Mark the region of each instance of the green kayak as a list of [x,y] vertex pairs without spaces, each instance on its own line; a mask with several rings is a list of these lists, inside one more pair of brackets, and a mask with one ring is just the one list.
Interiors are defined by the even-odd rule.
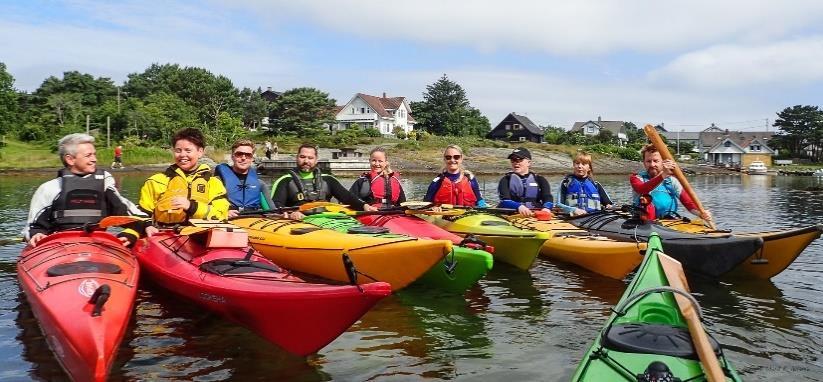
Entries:
[[[429,286],[457,293],[462,293],[474,285],[492,268],[494,258],[487,252],[482,250],[469,248],[464,246],[454,245],[451,252],[443,260],[440,264],[433,267],[417,280],[414,284]],[[367,226],[353,217],[342,213],[330,212],[325,212],[306,216],[303,221],[320,227],[347,233],[359,234],[382,237],[396,237],[404,235],[390,233],[389,227],[375,226]]]
[[[706,377],[693,345],[686,321],[680,312],[658,257],[663,248],[659,236],[655,233],[651,233],[645,258],[634,278],[618,303],[608,322],[582,360],[572,380],[577,381],[705,381]],[[740,381],[739,376],[726,359],[719,344],[709,336],[711,343],[727,381]]]
[[529,269],[537,257],[544,242],[551,237],[551,233],[520,229],[515,227],[507,219],[485,213],[470,212],[463,215],[453,216],[437,216],[419,215],[423,218],[448,231],[464,237],[471,235],[494,247],[493,255],[496,261],[500,261],[524,270]]

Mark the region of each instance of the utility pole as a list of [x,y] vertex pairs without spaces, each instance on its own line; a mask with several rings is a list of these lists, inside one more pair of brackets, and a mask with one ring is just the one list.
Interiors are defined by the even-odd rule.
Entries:
[[87,135],[90,134],[90,115],[87,114],[86,119],[86,133]]
[[107,148],[110,148],[110,116],[107,116]]

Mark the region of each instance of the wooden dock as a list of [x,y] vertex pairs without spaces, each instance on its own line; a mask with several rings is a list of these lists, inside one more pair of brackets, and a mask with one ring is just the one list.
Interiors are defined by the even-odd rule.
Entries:
[[[359,159],[332,159],[324,158],[318,160],[318,167],[322,172],[332,174],[357,175],[370,170],[370,164],[367,158]],[[295,158],[291,156],[283,159],[260,159],[256,161],[258,173],[275,176],[285,174],[289,169],[293,169],[296,165]]]

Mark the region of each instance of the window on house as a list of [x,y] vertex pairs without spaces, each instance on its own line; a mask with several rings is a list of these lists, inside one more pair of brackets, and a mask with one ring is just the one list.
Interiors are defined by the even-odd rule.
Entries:
[[351,114],[355,114],[355,109],[353,106],[351,109]]
[[724,147],[728,147],[727,148],[731,146],[731,142],[730,141],[726,141],[725,143],[724,141]]
[[365,113],[365,108],[360,107],[362,108],[360,108],[360,113],[363,114]]
[[520,130],[522,128],[520,124],[514,124],[513,127],[514,130]]
[[511,125],[507,124],[506,126],[505,124],[505,129],[507,130],[511,130]]
[[521,136],[520,138],[519,136],[519,141],[522,142],[526,141],[526,137]]
[[587,132],[590,133],[594,133],[594,127],[592,126],[588,126],[587,128]]
[[370,113],[371,113],[371,112],[370,108],[365,109],[368,110],[365,112]]

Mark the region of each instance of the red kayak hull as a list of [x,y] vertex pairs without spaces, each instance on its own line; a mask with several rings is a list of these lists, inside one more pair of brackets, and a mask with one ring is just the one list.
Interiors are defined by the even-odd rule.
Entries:
[[[206,248],[201,235],[181,236],[168,233],[161,233],[150,238],[142,239],[135,245],[134,251],[145,273],[159,285],[178,295],[249,329],[271,342],[292,353],[303,356],[315,353],[343,333],[375,304],[392,292],[389,283],[377,282],[358,286],[317,284],[306,282],[282,270],[276,272],[263,270],[224,275],[202,270],[201,265],[217,260],[240,260],[246,258],[249,248]],[[278,267],[255,251],[250,259],[253,263]]]
[[415,216],[400,214],[392,215],[366,215],[356,216],[358,220],[365,225],[386,227],[391,233],[403,234],[419,238],[438,240],[449,240],[458,246],[463,240],[463,238],[425,220]]
[[[66,373],[75,381],[102,381],[106,380],[132,314],[139,275],[138,263],[127,249],[113,235],[103,232],[66,231],[53,234],[39,242],[36,247],[25,247],[18,262],[18,279],[48,344]],[[109,285],[110,295],[97,317],[92,315],[94,304],[89,301],[94,292],[104,285]]]

